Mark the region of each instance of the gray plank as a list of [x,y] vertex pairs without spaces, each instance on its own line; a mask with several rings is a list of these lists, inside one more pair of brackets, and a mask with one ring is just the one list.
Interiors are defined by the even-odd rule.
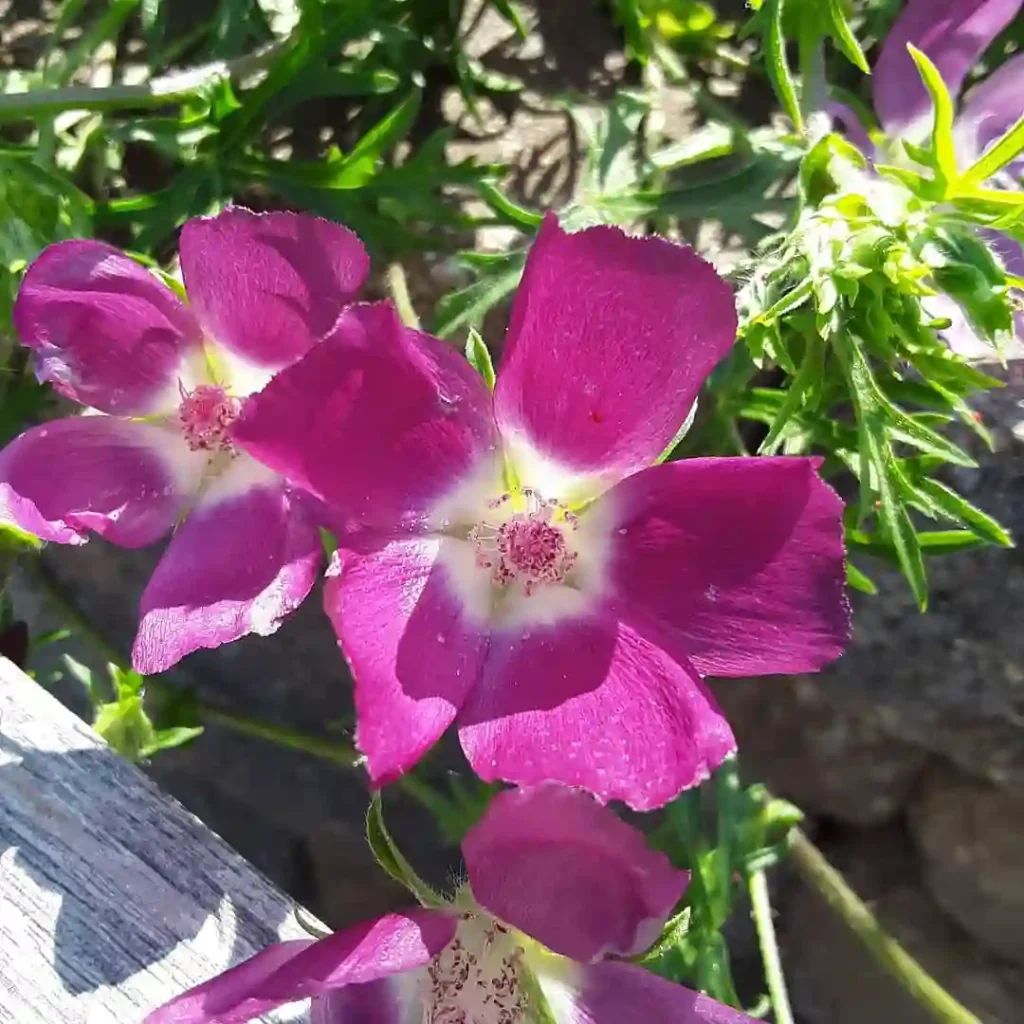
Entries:
[[[280,939],[309,937],[297,920],[293,903],[142,773],[112,752],[86,725],[9,662],[0,657],[0,1024],[134,1024],[155,1006]],[[308,1021],[308,1007],[299,1003],[261,1020]]]

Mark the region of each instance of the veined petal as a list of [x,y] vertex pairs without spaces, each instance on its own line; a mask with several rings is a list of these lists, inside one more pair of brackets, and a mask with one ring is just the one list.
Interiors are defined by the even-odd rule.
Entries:
[[178,434],[153,425],[102,415],[90,415],[52,421],[24,432],[0,452],[0,520],[11,522],[45,540],[75,544],[84,543],[90,530],[127,549],[147,546],[168,532],[198,487],[207,461],[202,453],[190,452]]
[[14,306],[13,318],[22,342],[36,353],[38,378],[52,383],[63,394],[84,405],[121,415],[146,415],[172,409],[177,405],[179,369],[188,357],[199,350],[200,330],[187,307],[162,283],[132,259],[103,242],[70,239],[47,247],[27,271]]
[[182,273],[189,299],[208,338],[261,367],[280,368],[298,359],[330,330],[342,308],[353,300],[367,277],[370,259],[358,237],[346,227],[315,217],[287,212],[257,214],[241,207],[229,207],[214,217],[190,219],[181,230],[180,251]]
[[746,1014],[717,1002],[706,995],[694,992],[633,965],[608,961],[601,963],[538,974],[538,980],[557,1024],[690,1024],[756,1024]]
[[462,850],[474,899],[490,913],[541,942],[545,947],[578,962],[590,962],[610,953],[626,956],[642,952],[654,942],[686,887],[690,874],[675,869],[664,855],[648,848],[642,833],[623,822],[590,795],[552,782],[532,788],[498,793],[481,820],[463,839]]
[[[959,163],[965,169],[980,156],[988,146],[1004,134],[1024,113],[1024,54],[1020,54],[1007,61],[983,82],[971,88],[964,98],[954,129]],[[1024,157],[1019,156],[1003,170],[1018,178],[1024,170]]]
[[888,34],[874,69],[874,105],[883,129],[889,136],[902,136],[918,143],[929,133],[931,126],[931,101],[907,48],[908,42],[923,51],[937,67],[951,95],[957,97],[967,74],[987,47],[1013,18],[1020,6],[1020,0],[910,0]]
[[351,306],[341,316],[332,335],[249,400],[232,436],[251,454],[300,487],[307,489],[357,524],[390,530],[423,526],[437,502],[452,491],[497,446],[489,393],[481,378],[461,355],[437,339],[403,328],[389,302]]
[[617,228],[600,226],[567,235],[549,213],[534,243],[514,304],[495,392],[495,411],[500,430],[511,445],[526,444],[546,458],[581,475],[603,477],[610,482],[657,459],[686,419],[706,376],[734,343],[737,321],[732,291],[710,266],[688,248],[657,238],[629,237]]
[[311,997],[317,997],[349,985],[364,985],[426,965],[455,935],[456,921],[452,916],[437,911],[419,910],[401,914],[390,914],[331,935],[316,942],[297,940],[278,944],[162,1006],[148,1015],[143,1024],[235,1024],[253,1019],[285,1003]]
[[729,726],[693,668],[685,660],[676,660],[606,610],[525,630],[494,631],[481,679],[457,718],[461,743],[472,768],[485,782],[500,779],[526,786],[552,780],[589,790],[602,800],[620,799],[639,811],[660,807],[684,790],[704,780],[736,746]]
[[142,675],[162,672],[196,649],[217,647],[249,634],[268,635],[276,631],[284,617],[300,605],[315,583],[324,556],[318,526],[301,494],[243,453],[209,489],[174,536],[142,595],[140,623],[133,650],[133,665]]
[[357,719],[356,742],[365,757],[372,782],[376,787],[391,781],[413,766],[447,729],[478,677],[487,642],[484,624],[468,618],[463,605],[450,588],[447,571],[437,560],[443,545],[458,542],[436,537],[392,541],[366,554],[340,548],[330,569],[324,602],[354,677]]
[[678,638],[680,649],[702,675],[736,676],[813,671],[840,655],[849,637],[849,613],[845,592],[842,502],[817,475],[818,460],[783,457],[689,459],[652,467],[623,482],[603,497],[616,521],[609,587],[632,625],[643,631],[643,619],[651,618]]

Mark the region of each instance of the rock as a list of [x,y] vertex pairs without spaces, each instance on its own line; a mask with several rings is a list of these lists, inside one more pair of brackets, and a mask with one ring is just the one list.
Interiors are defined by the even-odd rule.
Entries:
[[1005,791],[940,765],[928,773],[919,794],[910,806],[909,821],[925,867],[925,882],[935,901],[970,933],[995,953],[1024,965],[1024,800],[1019,793]]
[[765,782],[773,792],[792,800],[806,811],[858,825],[878,824],[894,816],[899,810],[929,755],[921,748],[896,739],[861,715],[838,709],[826,697],[819,682],[812,677],[796,678],[781,677],[715,681],[712,687],[736,734],[745,776]]
[[[881,923],[936,980],[986,1024],[1017,1024],[1024,995],[1024,981],[1018,968],[986,952],[940,910],[916,881],[918,869],[912,846],[902,829],[895,826],[848,835],[824,846],[824,851],[862,898],[867,900]],[[799,879],[788,887],[778,915],[783,962],[795,1013],[801,1024],[929,1024],[936,1019],[924,1011],[882,967],[813,890]]]

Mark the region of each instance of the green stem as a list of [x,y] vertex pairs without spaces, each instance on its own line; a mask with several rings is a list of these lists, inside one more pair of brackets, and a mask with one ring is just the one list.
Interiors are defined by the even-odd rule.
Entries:
[[407,327],[416,330],[420,330],[420,322],[409,292],[406,274],[401,263],[394,262],[388,265],[386,274],[389,291],[402,323]]
[[[354,769],[359,758],[355,749],[344,743],[253,719],[198,702],[195,706],[198,717],[205,723],[221,725],[241,734],[270,741],[291,749],[299,750],[331,762],[348,770]],[[126,672],[132,669],[130,659],[93,624],[77,605],[39,555],[23,561],[26,571],[45,593],[47,598],[74,633],[82,637],[98,651],[104,659]],[[146,688],[156,692],[168,692],[170,687],[155,677],[147,677]]]
[[[343,743],[252,719],[201,703],[198,707],[199,716],[203,722],[225,726],[241,734],[269,741],[287,748],[301,751],[331,762],[348,770],[354,769],[360,757],[353,747]],[[152,685],[153,680],[148,680],[146,685]]]
[[835,870],[801,830],[795,828],[792,834],[791,857],[801,875],[824,899],[830,907],[863,943],[876,961],[893,977],[915,1002],[935,1020],[944,1024],[981,1024],[980,1020],[942,988],[898,942],[885,931],[867,906],[847,884],[839,872]]
[[117,84],[105,87],[77,86],[37,89],[19,93],[0,94],[0,123],[26,119],[70,109],[103,110],[159,107],[195,94],[223,79],[245,76],[259,70],[273,59],[290,40],[281,40],[231,61],[215,61],[189,69],[169,73],[138,85]]
[[775,1024],[793,1024],[793,1018],[778,948],[766,876],[764,870],[753,870],[748,877],[748,887],[752,904],[752,916],[755,922],[770,1000],[774,1013]]

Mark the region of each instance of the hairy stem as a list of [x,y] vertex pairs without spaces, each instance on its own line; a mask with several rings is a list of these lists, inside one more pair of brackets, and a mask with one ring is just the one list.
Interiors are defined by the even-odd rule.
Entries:
[[408,287],[407,279],[402,263],[394,262],[388,265],[386,273],[389,292],[402,322],[405,326],[416,330],[420,330],[420,321],[412,302]]
[[766,875],[763,870],[754,870],[748,875],[748,887],[752,905],[752,916],[755,922],[768,990],[776,1024],[793,1024],[793,1018],[780,958],[769,895]]
[[867,948],[873,957],[934,1020],[946,1024],[981,1024],[979,1019],[944,990],[897,941],[885,931],[870,910],[801,830],[795,828],[792,834],[791,857],[801,875],[820,895]]

